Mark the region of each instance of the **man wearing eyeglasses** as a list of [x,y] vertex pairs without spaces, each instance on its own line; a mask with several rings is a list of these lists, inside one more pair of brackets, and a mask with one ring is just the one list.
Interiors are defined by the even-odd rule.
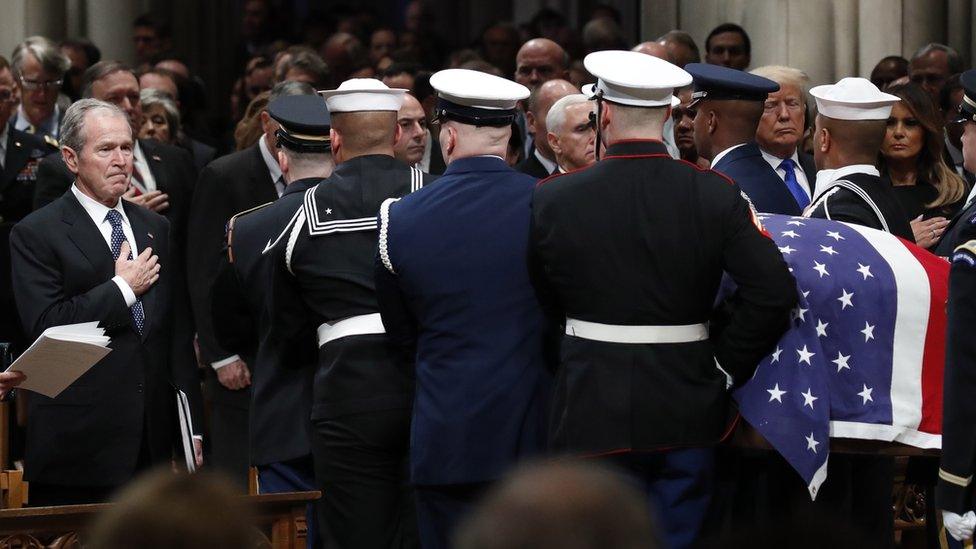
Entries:
[[42,36],[32,36],[21,43],[14,49],[11,60],[12,72],[18,88],[21,102],[11,123],[15,129],[29,133],[49,137],[56,146],[62,113],[57,103],[64,75],[70,67],[70,61],[53,42]]
[[[31,205],[36,179],[37,164],[41,157],[55,150],[41,138],[15,129],[7,122],[16,107],[16,84],[7,60],[0,55],[0,265],[10,265],[8,238],[13,225],[31,212]],[[2,314],[0,318],[0,343],[8,342],[13,344],[15,353],[24,350],[24,336],[14,314]],[[9,269],[1,269],[0,274],[0,311],[14,311],[14,304]]]

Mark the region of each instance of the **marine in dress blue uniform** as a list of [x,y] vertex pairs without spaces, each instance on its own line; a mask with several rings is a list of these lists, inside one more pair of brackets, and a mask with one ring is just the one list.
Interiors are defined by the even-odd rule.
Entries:
[[[764,158],[754,137],[763,111],[763,104],[768,94],[779,90],[779,85],[772,80],[738,70],[712,64],[690,63],[683,68],[694,78],[693,107],[705,117],[710,109],[720,111],[730,106],[739,111],[753,111],[748,124],[737,124],[732,130],[742,135],[737,141],[726,145],[722,151],[713,151],[711,168],[731,178],[748,197],[759,212],[798,215],[802,212],[791,191]],[[696,125],[696,139],[700,139],[706,124],[700,123]],[[726,119],[725,123],[738,122]]]
[[393,545],[416,547],[416,525],[406,474],[410,411],[413,394],[413,377],[399,366],[396,355],[387,343],[374,289],[374,263],[377,247],[377,214],[384,199],[404,196],[434,179],[392,157],[397,118],[406,90],[391,89],[375,79],[350,79],[335,90],[323,91],[332,121],[332,149],[336,167],[331,176],[304,193],[301,203],[287,217],[285,230],[266,246],[272,256],[271,336],[288,349],[309,337],[318,338],[318,358],[312,391],[312,448],[317,482],[323,493],[319,522],[340,548],[384,548]]
[[[251,363],[252,390],[249,411],[250,464],[258,469],[259,493],[273,493],[316,489],[311,449],[311,431],[312,383],[317,364],[317,344],[312,336],[293,342],[290,349],[283,348],[280,339],[271,337],[269,309],[271,292],[268,287],[272,255],[261,253],[285,228],[290,218],[302,204],[304,193],[331,173],[330,118],[324,99],[317,95],[283,96],[268,104],[268,115],[280,124],[276,139],[286,161],[282,165],[286,187],[280,199],[237,214],[229,220],[227,234],[227,251],[215,286],[212,308],[216,338],[224,348],[243,349],[256,346],[251,354],[256,357]],[[315,505],[308,505],[308,548],[320,546]],[[303,155],[304,165],[287,164],[287,158]]]
[[[957,541],[971,538],[975,527],[973,478],[976,473],[976,435],[973,428],[976,423],[976,403],[972,398],[976,385],[976,342],[972,331],[976,323],[976,213],[970,213],[968,218],[960,220],[959,243],[951,257],[945,373],[943,402],[942,451],[935,503],[943,512],[943,522],[947,531]],[[966,93],[959,107],[960,121],[964,123],[963,146],[964,166],[971,171],[976,167],[976,69],[963,72],[960,81]]]
[[481,72],[455,69],[435,73],[429,80],[439,95],[435,113],[442,122],[439,140],[448,166],[443,176],[431,185],[397,201],[385,201],[380,216],[380,239],[376,275],[380,311],[391,342],[402,351],[404,365],[417,379],[411,432],[410,473],[415,487],[419,531],[424,549],[449,548],[452,529],[488,484],[498,478],[520,460],[539,453],[545,448],[545,421],[550,380],[543,353],[545,318],[531,286],[526,262],[531,196],[537,179],[513,170],[503,161],[517,100],[527,98],[529,91],[519,84]]
[[[583,63],[599,82],[582,90],[597,101],[597,123],[607,154],[592,167],[543,180],[535,191],[529,257],[539,294],[551,316],[565,319],[559,367],[556,375],[550,427],[551,448],[556,452],[608,461],[622,468],[647,495],[671,548],[688,547],[695,541],[708,505],[711,488],[713,446],[727,435],[732,425],[728,385],[747,382],[759,362],[788,327],[789,311],[797,301],[796,285],[775,245],[759,228],[748,203],[736,185],[723,175],[672,159],[660,139],[674,89],[689,84],[691,75],[665,61],[634,52],[607,51],[588,54]],[[709,324],[723,270],[739,287],[726,321]]]

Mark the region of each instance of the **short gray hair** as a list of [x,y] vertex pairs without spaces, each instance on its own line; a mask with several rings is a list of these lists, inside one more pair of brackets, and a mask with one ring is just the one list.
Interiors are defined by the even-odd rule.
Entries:
[[296,81],[283,81],[276,84],[270,91],[268,101],[269,105],[280,97],[306,95],[316,95],[315,89],[308,83]]
[[934,51],[941,51],[946,53],[948,66],[950,74],[956,74],[963,71],[963,62],[958,52],[952,47],[939,43],[932,42],[927,44],[916,50],[911,59],[914,60],[924,56]]
[[158,105],[163,108],[171,136],[175,139],[181,133],[181,121],[179,111],[173,98],[167,93],[161,90],[152,88],[146,88],[141,90],[140,95],[140,102],[144,112],[151,107]]
[[11,57],[11,66],[14,77],[18,79],[22,76],[21,70],[28,54],[36,58],[44,71],[61,79],[70,67],[70,60],[64,55],[56,44],[44,36],[31,36],[16,46]]
[[566,109],[571,106],[578,104],[589,102],[589,98],[582,94],[572,94],[563,97],[556,101],[550,109],[546,117],[546,125],[549,131],[553,133],[558,133],[564,131],[563,125],[565,124],[566,114]]
[[127,115],[118,107],[108,102],[90,98],[84,98],[73,103],[66,111],[62,121],[59,134],[61,148],[70,148],[76,152],[80,152],[84,148],[87,138],[85,134],[85,118],[88,113],[98,110],[105,110],[112,114],[120,117],[127,122],[125,127],[129,127]]

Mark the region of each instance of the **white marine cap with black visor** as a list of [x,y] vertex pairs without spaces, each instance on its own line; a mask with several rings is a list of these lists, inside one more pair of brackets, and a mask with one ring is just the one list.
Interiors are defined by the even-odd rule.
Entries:
[[453,120],[465,124],[477,126],[494,126],[498,127],[510,125],[515,119],[517,112],[517,102],[530,96],[528,88],[513,81],[483,72],[464,69],[446,69],[434,73],[430,79],[430,84],[437,93],[437,100],[434,111],[434,121]]
[[691,75],[682,69],[662,59],[637,52],[612,50],[593,52],[584,58],[584,66],[598,81],[594,84],[583,85],[581,92],[597,102],[593,119],[597,134],[597,142],[600,138],[600,126],[599,121],[602,114],[602,102],[606,101],[626,106],[651,108],[660,107],[675,106],[681,102],[674,95],[674,90],[689,85],[692,81]]

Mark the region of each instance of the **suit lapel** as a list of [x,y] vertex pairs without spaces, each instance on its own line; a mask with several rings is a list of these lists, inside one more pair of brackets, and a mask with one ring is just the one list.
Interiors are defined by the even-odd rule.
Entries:
[[69,226],[68,236],[89,262],[93,268],[97,277],[102,278],[114,275],[114,262],[109,248],[102,234],[69,188],[61,200],[63,214],[61,220]]
[[158,190],[166,193],[170,193],[169,184],[169,178],[165,177],[165,171],[166,167],[161,157],[156,149],[150,144],[147,145],[147,140],[139,140],[140,147],[146,160],[147,164],[155,182]]
[[267,165],[261,153],[259,144],[255,144],[252,148],[253,152],[251,160],[252,167],[250,171],[250,181],[252,189],[256,196],[260,198],[259,203],[274,201],[278,199],[275,183],[272,179]]
[[5,157],[4,162],[3,175],[0,179],[0,191],[6,189],[16,178],[21,169],[25,166],[29,158],[30,151],[28,147],[15,137],[13,128],[9,128],[7,140]]

